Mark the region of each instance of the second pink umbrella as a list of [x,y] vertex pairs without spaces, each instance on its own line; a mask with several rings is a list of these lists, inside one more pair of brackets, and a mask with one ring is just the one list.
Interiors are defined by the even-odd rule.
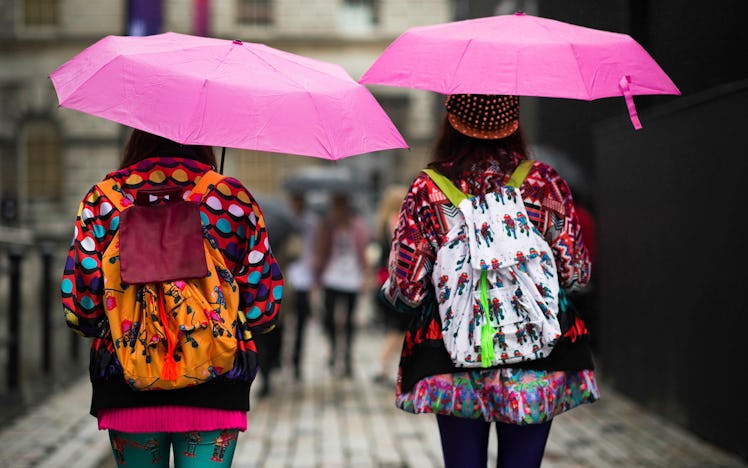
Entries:
[[389,46],[358,81],[365,84],[379,84],[429,90],[445,94],[471,93],[476,94],[500,94],[580,99],[587,100],[618,96],[623,96],[626,100],[632,122],[636,128],[641,128],[633,102],[633,95],[658,94],[681,94],[677,87],[643,47],[628,35],[589,28],[521,13],[512,14],[412,28],[406,31]]

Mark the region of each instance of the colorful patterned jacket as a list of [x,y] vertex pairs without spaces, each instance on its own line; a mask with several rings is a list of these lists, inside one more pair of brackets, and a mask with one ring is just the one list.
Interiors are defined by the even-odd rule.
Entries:
[[[120,213],[95,185],[82,200],[75,223],[75,231],[61,282],[62,299],[67,325],[81,335],[92,338],[90,372],[94,388],[93,414],[98,408],[129,406],[134,397],[139,405],[180,404],[176,395],[190,394],[190,391],[140,392],[135,396],[123,388],[122,370],[115,356],[103,302],[103,281],[100,263],[102,255],[118,230]],[[204,234],[216,242],[239,286],[240,310],[247,318],[248,335],[270,331],[276,322],[282,294],[283,278],[270,247],[261,208],[243,185],[235,179],[227,177],[206,194],[200,208]],[[199,177],[211,168],[192,159],[159,157],[146,159],[134,165],[108,174],[106,178],[115,179],[126,193],[132,194],[139,189],[159,188],[166,185],[183,187],[186,192],[192,188]],[[188,395],[183,402],[198,406],[248,409],[248,401],[243,401],[257,370],[257,350],[252,337],[239,343],[234,367],[230,372],[196,388],[203,387],[213,395],[220,393],[239,394],[242,401],[209,402],[209,396]],[[241,383],[241,388],[222,389],[229,383]],[[152,396],[161,393],[170,393],[169,397],[162,399]]]

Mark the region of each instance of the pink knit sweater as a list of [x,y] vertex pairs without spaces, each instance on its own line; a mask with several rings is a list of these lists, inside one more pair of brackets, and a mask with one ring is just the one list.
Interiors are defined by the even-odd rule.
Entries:
[[244,432],[247,427],[247,413],[243,411],[227,410],[181,406],[156,406],[148,407],[103,409],[97,412],[99,430],[106,430],[111,429],[117,431],[131,433],[207,431],[229,429],[237,429]]

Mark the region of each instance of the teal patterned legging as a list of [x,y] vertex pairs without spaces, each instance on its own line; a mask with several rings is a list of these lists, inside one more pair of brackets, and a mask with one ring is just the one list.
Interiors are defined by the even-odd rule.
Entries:
[[174,468],[231,467],[239,430],[233,430],[200,431],[173,433],[160,432],[148,433],[127,433],[110,430],[109,435],[115,460],[118,467],[143,467],[168,468],[170,451],[173,445],[175,461]]

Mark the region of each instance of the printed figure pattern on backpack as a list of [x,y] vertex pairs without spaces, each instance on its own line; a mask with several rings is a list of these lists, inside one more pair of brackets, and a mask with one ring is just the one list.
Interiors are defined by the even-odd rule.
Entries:
[[[232,369],[217,378],[229,382],[251,382],[255,377],[258,365],[257,350],[254,337],[272,330],[277,322],[283,290],[283,275],[270,247],[263,213],[253,196],[240,182],[231,177],[225,177],[206,194],[200,209],[203,238],[208,239],[223,257],[226,269],[237,283],[239,318],[234,334],[238,342]],[[79,206],[73,237],[65,264],[60,290],[67,326],[83,336],[92,337],[91,350],[90,378],[94,382],[108,381],[117,382],[123,380],[123,369],[117,357],[106,312],[102,255],[119,231],[120,213],[110,198],[95,184],[83,198]],[[161,157],[141,161],[137,165],[112,172],[103,179],[117,181],[123,195],[129,195],[141,190],[158,190],[168,187],[181,187],[184,193],[190,190],[211,167],[190,159]]]
[[[551,249],[537,228],[530,222],[518,188],[507,186],[481,196],[465,196],[445,178],[435,171],[425,171],[460,211],[459,220],[446,234],[446,239],[438,251],[432,274],[440,314],[444,344],[455,364],[462,367],[486,367],[542,358],[549,354],[562,332],[557,319],[559,290],[556,268]],[[443,184],[450,184],[452,188],[444,189]]]
[[[141,284],[127,284],[122,280],[120,268],[120,246],[119,231],[102,256],[102,266],[104,282],[104,306],[109,322],[116,355],[122,367],[126,381],[132,388],[140,390],[179,388],[207,381],[230,370],[233,366],[237,346],[238,294],[237,284],[227,267],[224,258],[207,237],[202,239],[209,274],[203,278]],[[205,192],[222,180],[223,176],[211,171],[203,176],[204,180],[190,192],[185,193],[191,203],[200,203]],[[121,195],[118,185],[102,183],[98,185],[120,212],[132,206],[131,198]]]

